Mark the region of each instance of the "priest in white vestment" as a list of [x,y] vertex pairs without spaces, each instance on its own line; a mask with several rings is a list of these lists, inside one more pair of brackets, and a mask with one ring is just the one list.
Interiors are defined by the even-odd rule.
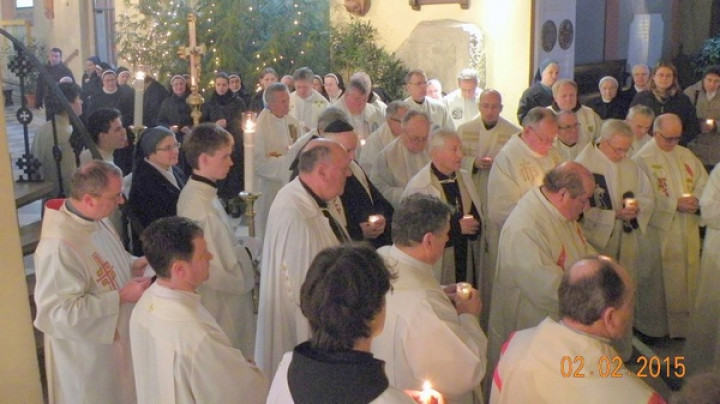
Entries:
[[590,139],[580,137],[580,124],[578,123],[576,114],[571,111],[561,111],[557,113],[558,123],[558,133],[554,143],[554,147],[560,154],[564,161],[574,161],[580,153],[588,145],[593,143]]
[[631,151],[629,155],[631,157],[635,155],[645,144],[652,140],[652,136],[650,134],[653,122],[655,118],[655,114],[652,109],[644,105],[638,104],[629,109],[626,121],[630,126],[634,135]]
[[696,374],[706,372],[717,372],[720,368],[720,295],[717,291],[720,287],[720,165],[716,165],[710,175],[709,180],[699,201],[701,212],[701,224],[707,226],[704,241],[701,260],[697,295],[690,320],[690,326],[684,349],[689,374]]
[[379,129],[383,122],[383,113],[376,107],[368,103],[368,95],[371,91],[364,81],[356,78],[350,81],[343,95],[334,105],[348,114],[350,124],[354,127],[359,139],[359,147],[356,153],[358,157],[362,157],[362,149],[368,138],[372,133]]
[[588,207],[595,188],[593,176],[584,166],[574,162],[565,162],[546,174],[541,187],[533,188],[521,198],[505,224],[500,237],[497,272],[492,293],[488,334],[490,342],[488,357],[492,366],[497,362],[501,346],[512,332],[537,325],[546,317],[558,318],[557,289],[564,271],[583,257],[595,252],[584,236],[577,219]]
[[626,271],[607,257],[599,256],[584,259],[575,264],[563,274],[559,289],[556,293],[561,321],[557,322],[551,318],[545,318],[539,325],[512,334],[504,346],[501,358],[493,375],[490,404],[544,403],[561,404],[587,403],[592,404],[618,403],[629,404],[658,404],[665,403],[664,399],[625,367],[622,361],[609,342],[622,338],[632,326],[635,287],[633,282]]
[[367,138],[365,143],[362,147],[365,152],[359,157],[358,162],[365,172],[371,173],[378,155],[385,147],[402,133],[401,121],[409,107],[404,101],[394,101],[387,105],[385,122]]
[[194,128],[189,139],[183,145],[188,161],[193,169],[193,173],[180,194],[177,205],[177,214],[195,221],[203,229],[210,253],[215,257],[210,264],[210,279],[199,287],[202,303],[214,317],[234,347],[240,349],[246,357],[252,358],[254,348],[255,326],[253,309],[252,292],[255,285],[255,276],[250,255],[236,238],[230,220],[217,195],[217,181],[226,177],[232,165],[231,155],[234,145],[232,135],[216,125],[209,123]]
[[34,297],[37,309],[34,326],[44,333],[44,353],[50,403],[136,403],[136,398],[131,356],[128,324],[133,306],[150,284],[150,278],[142,277],[147,263],[144,258],[136,258],[125,251],[118,236],[107,219],[122,201],[122,173],[115,165],[102,161],[94,160],[76,170],[71,180],[70,198],[49,200],[46,206],[40,241],[34,255],[36,276]]
[[470,68],[465,68],[457,75],[457,82],[458,88],[445,96],[442,100],[450,114],[456,128],[465,123],[473,119],[479,112],[478,105],[479,97],[482,91],[478,86],[479,77],[477,71]]
[[366,72],[362,71],[357,71],[350,76],[350,81],[357,79],[363,82],[368,91],[367,102],[368,104],[373,106],[380,112],[382,116],[386,115],[387,104],[383,101],[379,95],[373,91],[372,79]]
[[294,85],[295,91],[291,92],[289,100],[290,104],[290,114],[296,118],[299,123],[302,133],[305,133],[313,129],[317,128],[319,115],[324,109],[330,105],[328,100],[312,87],[314,72],[309,68],[303,67],[298,69],[293,73]]
[[149,262],[157,274],[157,280],[143,295],[134,308],[130,321],[131,344],[139,404],[172,403],[226,403],[239,401],[251,404],[264,404],[269,384],[258,368],[248,361],[240,350],[233,347],[228,338],[202,303],[197,288],[209,278],[211,260],[216,259],[209,250],[201,228],[189,219],[175,216],[159,219],[146,228],[142,235],[144,251]]
[[579,124],[580,132],[580,141],[585,144],[591,143],[598,137],[602,120],[595,111],[588,107],[581,104],[578,100],[578,90],[577,85],[573,80],[567,79],[559,79],[552,85],[553,97],[553,101],[552,105],[548,107],[557,113],[564,111],[570,111],[575,112]]
[[[481,322],[486,327],[490,304],[490,299],[497,258],[496,252],[491,252],[489,245],[488,233],[491,228],[488,217],[488,180],[490,171],[499,152],[512,136],[519,133],[523,130],[500,116],[503,109],[502,96],[497,90],[487,89],[480,94],[478,104],[480,113],[473,119],[461,125],[458,129],[458,133],[461,138],[464,156],[462,165],[466,171],[472,173],[472,177],[475,183],[475,188],[480,198],[482,224],[480,247],[482,254],[482,259],[479,270],[480,290],[481,297],[485,308]],[[500,233],[497,229],[494,238],[496,243]]]
[[560,155],[553,146],[553,142],[558,130],[557,119],[554,113],[545,107],[536,107],[528,111],[524,119],[522,132],[512,136],[502,148],[494,159],[489,172],[486,191],[488,196],[487,205],[486,237],[488,248],[488,262],[491,272],[489,279],[495,279],[495,270],[497,266],[497,256],[500,233],[505,221],[521,197],[530,189],[541,185],[545,173],[563,161]]
[[664,114],[657,117],[653,126],[653,140],[645,145],[633,158],[647,175],[651,183],[655,201],[655,208],[649,222],[647,236],[642,239],[641,247],[642,271],[637,273],[638,285],[636,328],[648,337],[686,337],[689,324],[688,320],[695,302],[700,262],[700,242],[699,231],[700,217],[696,214],[699,208],[698,199],[702,194],[708,178],[707,173],[701,161],[686,148],[678,145],[682,135],[682,123],[676,114]]
[[471,288],[459,295],[456,288],[449,287],[450,292],[443,289],[433,275],[433,266],[442,256],[448,239],[450,208],[437,198],[422,194],[414,194],[405,199],[394,215],[393,238],[394,245],[381,248],[378,252],[397,275],[393,288],[386,296],[386,312],[385,327],[382,333],[372,341],[372,352],[376,357],[385,361],[385,370],[392,385],[400,389],[421,390],[425,379],[432,384],[432,388],[442,394],[448,404],[481,402],[480,382],[485,374],[487,340],[478,322],[482,306],[477,290]]
[[370,179],[381,192],[386,199],[396,208],[399,206],[402,194],[409,181],[423,167],[431,161],[426,147],[430,134],[430,119],[428,115],[422,112],[410,110],[403,116],[401,124],[402,133],[386,147],[381,151],[376,160]]
[[348,234],[328,207],[328,202],[342,193],[346,179],[350,174],[348,154],[340,144],[326,139],[317,139],[312,141],[300,155],[299,176],[281,189],[270,210],[267,235],[264,239],[259,300],[258,325],[254,360],[269,379],[273,376],[284,353],[310,337],[309,325],[299,308],[300,289],[309,266],[316,254],[323,249],[349,240]]
[[412,110],[420,111],[425,113],[430,117],[432,129],[442,128],[450,130],[455,130],[455,125],[445,104],[441,101],[436,100],[426,96],[427,81],[427,77],[423,70],[416,69],[409,71],[405,77],[405,82],[406,90],[411,95],[404,100],[409,105]]
[[435,276],[440,284],[449,284],[460,282],[468,282],[474,285],[481,285],[478,271],[481,258],[480,243],[481,221],[480,213],[482,209],[480,199],[476,191],[470,174],[461,168],[462,162],[461,140],[455,132],[439,129],[433,132],[428,148],[431,156],[431,162],[420,170],[409,182],[403,193],[403,198],[416,193],[421,193],[435,196],[453,208],[450,220],[450,228],[449,239],[442,258],[435,264]]
[[288,155],[289,148],[303,135],[299,122],[289,112],[289,94],[286,86],[281,83],[273,83],[264,90],[264,101],[267,106],[258,116],[257,129],[255,136],[255,146],[253,150],[257,191],[261,194],[254,206],[256,211],[255,224],[257,237],[262,240],[264,236],[270,207],[277,193],[289,180],[289,173],[288,169],[291,159]]

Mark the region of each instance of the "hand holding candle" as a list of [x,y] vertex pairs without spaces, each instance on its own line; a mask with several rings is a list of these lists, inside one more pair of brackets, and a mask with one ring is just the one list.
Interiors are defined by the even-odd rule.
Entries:
[[683,193],[681,197],[677,201],[677,211],[685,213],[695,213],[698,208],[698,201],[696,197],[691,193]]
[[384,216],[380,214],[369,215],[367,222],[361,223],[360,224],[361,229],[363,233],[363,237],[366,239],[375,239],[384,232],[386,223]]
[[469,214],[465,214],[459,221],[460,226],[461,230],[461,234],[468,235],[473,235],[478,232],[480,223],[475,219],[473,215]]
[[465,301],[470,299],[473,287],[468,283],[464,282],[460,282],[456,284],[456,292],[455,292],[458,299],[459,300]]
[[416,403],[421,404],[444,404],[445,400],[440,393],[432,389],[432,387],[429,381],[425,381],[423,384],[423,391],[411,390],[405,390],[405,393],[415,400]]

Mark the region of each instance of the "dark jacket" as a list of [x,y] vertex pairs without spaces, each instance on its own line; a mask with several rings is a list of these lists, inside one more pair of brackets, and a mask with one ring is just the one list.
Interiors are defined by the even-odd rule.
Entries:
[[552,93],[545,88],[540,82],[535,82],[527,89],[523,93],[520,100],[517,112],[518,121],[522,125],[522,121],[529,110],[535,107],[540,106],[546,107],[551,105],[553,101]]
[[682,122],[683,130],[681,145],[686,145],[699,134],[700,130],[696,116],[696,112],[688,96],[679,91],[673,96],[667,98],[662,102],[656,97],[652,91],[642,91],[636,95],[630,106],[638,105],[638,104],[647,106],[653,110],[656,116],[666,113],[672,113],[678,115]]

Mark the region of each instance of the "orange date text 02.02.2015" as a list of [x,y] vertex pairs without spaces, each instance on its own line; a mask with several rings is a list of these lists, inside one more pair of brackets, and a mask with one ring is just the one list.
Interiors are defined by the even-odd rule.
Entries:
[[685,374],[684,356],[666,357],[650,356],[652,357],[639,356],[635,360],[640,367],[636,373],[624,369],[622,357],[616,356],[601,356],[596,363],[588,363],[583,356],[563,356],[560,362],[560,374],[566,378],[584,378],[587,376],[593,377],[596,375],[603,378],[621,378],[627,375],[634,375],[640,378],[649,378],[666,377],[683,378]]

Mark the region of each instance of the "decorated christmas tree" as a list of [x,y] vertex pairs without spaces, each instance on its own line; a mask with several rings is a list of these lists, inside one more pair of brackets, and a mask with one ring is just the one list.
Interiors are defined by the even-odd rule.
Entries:
[[197,43],[206,45],[206,53],[203,57],[200,86],[205,90],[212,88],[212,80],[216,71],[240,72],[248,89],[251,93],[258,74],[264,67],[272,67],[280,74],[291,74],[297,67],[308,66],[319,72],[327,71],[329,64],[330,29],[329,24],[329,0],[151,0],[143,0],[138,3],[124,0],[127,12],[118,18],[117,31],[118,55],[133,67],[143,65],[153,72],[161,82],[165,82],[172,74],[188,72],[188,62],[178,58],[178,48],[189,44],[187,17],[193,11],[197,16]]

